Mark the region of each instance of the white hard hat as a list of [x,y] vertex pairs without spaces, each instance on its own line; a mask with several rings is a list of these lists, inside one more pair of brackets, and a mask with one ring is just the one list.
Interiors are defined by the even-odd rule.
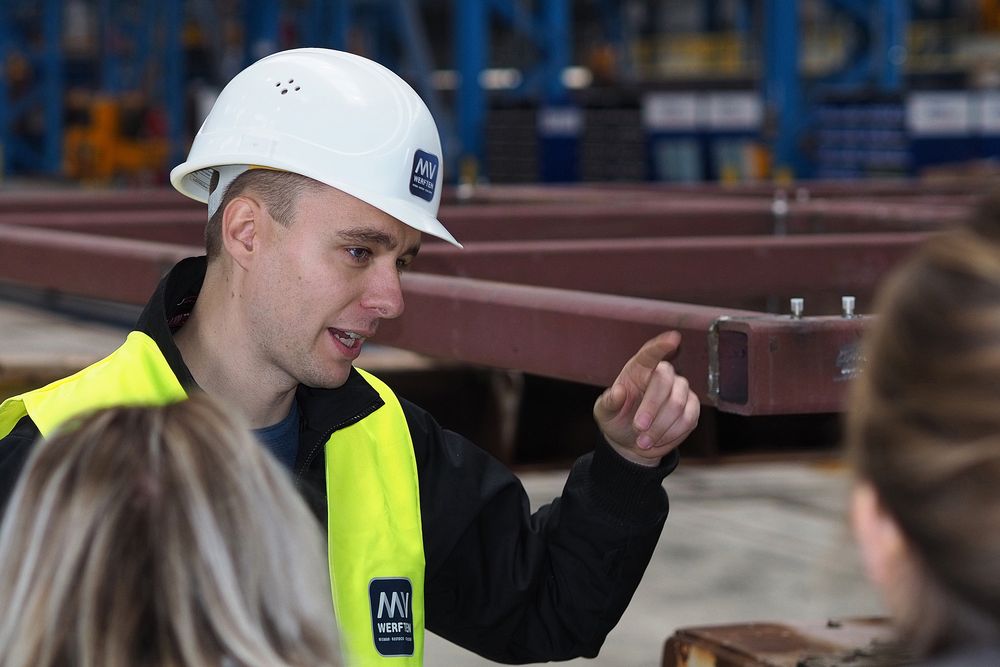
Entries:
[[[209,185],[214,175],[230,180],[249,165],[287,171],[305,175],[365,201],[411,227],[460,246],[437,218],[442,188],[442,153],[437,127],[427,107],[411,87],[389,69],[363,57],[335,50],[311,48],[285,51],[265,57],[242,71],[225,86],[194,140],[187,161],[171,170],[171,183],[179,192],[204,203],[209,200]],[[241,164],[235,171],[217,168]]]

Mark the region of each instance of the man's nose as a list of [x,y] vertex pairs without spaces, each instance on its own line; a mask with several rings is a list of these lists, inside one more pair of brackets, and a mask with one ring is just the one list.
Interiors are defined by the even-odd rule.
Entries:
[[362,305],[366,307],[377,311],[380,318],[389,319],[395,318],[401,315],[404,309],[404,302],[399,271],[394,264],[387,269],[379,267],[373,274]]

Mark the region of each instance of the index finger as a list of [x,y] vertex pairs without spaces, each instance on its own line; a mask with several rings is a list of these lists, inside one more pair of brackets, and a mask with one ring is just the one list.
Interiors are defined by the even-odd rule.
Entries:
[[681,334],[676,331],[669,331],[660,334],[644,343],[638,352],[626,363],[626,368],[636,365],[651,371],[655,369],[658,364],[677,350],[681,342]]

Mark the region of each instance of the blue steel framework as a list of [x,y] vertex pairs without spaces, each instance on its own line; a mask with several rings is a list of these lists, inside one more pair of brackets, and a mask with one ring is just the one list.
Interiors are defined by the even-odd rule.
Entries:
[[[282,25],[284,4],[279,0],[242,0],[245,33],[244,54],[247,63],[282,48],[304,44],[348,49],[349,27],[364,27],[375,57],[388,66],[402,71],[421,93],[439,123],[453,176],[459,163],[482,165],[487,94],[480,82],[480,73],[489,66],[490,20],[497,16],[511,29],[528,35],[536,47],[538,67],[524,75],[523,84],[512,94],[532,97],[547,105],[566,105],[568,101],[561,77],[570,59],[570,0],[537,0],[531,12],[518,0],[452,0],[455,60],[459,83],[452,117],[430,80],[435,67],[419,13],[419,4],[409,0],[305,0],[297,4],[300,44],[283,44]],[[61,168],[64,61],[61,46],[62,0],[42,0],[41,5],[27,0],[6,0],[0,6],[0,54],[28,54],[36,80],[31,92],[12,105],[5,77],[0,77],[0,139],[4,148],[6,171],[58,174]],[[149,63],[160,65],[159,91],[144,91],[165,108],[173,162],[182,159],[188,141],[185,111],[185,55],[181,38],[187,9],[195,19],[218,18],[216,10],[202,0],[142,0],[135,4],[119,0],[90,0],[101,31],[100,88],[111,95],[140,86]],[[45,115],[44,146],[39,150],[25,144],[17,131],[18,119],[41,108]],[[29,47],[20,36],[24,27],[11,19],[25,13],[42,26],[42,47]],[[127,55],[112,46],[123,39],[133,42]]]
[[561,74],[570,63],[570,28],[572,21],[570,0],[540,0],[532,13],[516,0],[454,0],[455,59],[458,76],[457,98],[455,103],[459,144],[458,159],[463,180],[473,180],[483,168],[485,127],[487,110],[487,94],[481,82],[481,73],[490,66],[490,47],[491,19],[496,16],[512,29],[529,38],[536,48],[538,66],[524,73],[520,82],[511,95],[536,98],[543,108],[572,108]]
[[[543,108],[571,105],[561,74],[570,63],[571,0],[452,0],[455,68],[459,77],[452,120],[429,81],[434,68],[416,2],[403,0],[303,0],[298,4],[301,43],[347,48],[349,26],[366,25],[375,33],[376,56],[390,66],[406,65],[408,74],[441,124],[452,175],[457,164],[466,164],[473,176],[483,165],[487,96],[479,76],[490,64],[491,21],[497,17],[508,27],[527,36],[537,49],[537,67],[525,73],[515,94],[536,99]],[[809,162],[801,147],[802,133],[811,121],[811,102],[819,91],[854,87],[885,92],[899,90],[905,51],[904,36],[912,0],[827,0],[831,5],[853,19],[858,28],[857,47],[842,70],[806,88],[798,71],[799,34],[797,0],[742,0],[736,22],[748,31],[754,11],[763,11],[764,42],[761,86],[768,112],[776,166],[800,177],[809,175]],[[0,76],[0,140],[3,146],[4,169],[57,174],[61,166],[63,67],[60,45],[63,3],[59,0],[5,0],[0,3],[0,53],[4,63],[14,51],[28,57],[37,84],[14,102],[5,77]],[[137,37],[135,64],[121,62],[109,51],[102,63],[102,86],[113,92],[129,84],[127,72],[141,71],[143,63],[159,58],[163,72],[160,94],[166,112],[174,162],[184,154],[186,143],[184,52],[181,37],[187,3],[183,0],[140,0],[140,23],[129,27],[133,39]],[[282,0],[243,0],[247,61],[291,45],[281,43]],[[41,145],[28,145],[16,131],[19,120],[40,110],[45,119]],[[610,34],[624,39],[617,0],[598,0]],[[123,7],[137,5],[119,0],[96,0],[105,30],[113,26]],[[26,44],[18,20],[27,15],[39,25],[40,40]],[[392,52],[383,46],[394,38],[402,47],[403,63],[392,62]],[[706,2],[706,27],[711,27],[715,2]],[[159,41],[151,39],[153,22],[162,33]],[[204,0],[188,0],[200,8]]]
[[[0,77],[0,141],[3,151],[2,174],[21,173],[56,175],[61,174],[64,122],[65,59],[62,44],[65,3],[61,0],[4,0],[0,5],[0,63],[7,64],[15,57],[24,58],[30,67],[30,88],[25,92],[10,91],[6,73]],[[182,0],[128,2],[121,0],[98,0],[92,5],[99,29],[99,72],[97,85],[102,92],[112,95],[147,86],[151,65],[159,67],[158,88],[147,93],[164,107],[173,159],[183,156],[186,146],[184,89],[185,79],[181,34],[184,17]],[[40,115],[43,119],[40,135],[30,142],[22,130],[24,122]],[[121,48],[126,41],[129,47],[126,53]]]
[[299,28],[303,37],[303,43],[313,45],[324,45],[331,48],[342,50],[346,49],[348,44],[348,33],[351,17],[351,10],[350,3],[343,0],[312,0],[301,14],[301,23]]
[[864,91],[883,93],[900,92],[903,84],[902,73],[906,55],[905,37],[910,11],[910,0],[828,0],[829,5],[851,19],[856,28],[855,48],[840,70],[814,82],[803,82],[799,68],[799,20],[797,0],[766,0],[764,4],[764,25],[762,95],[765,101],[775,172],[800,177],[811,176],[811,161],[802,148],[803,132],[814,122],[813,111],[821,96],[829,92]]
[[167,1],[162,3],[164,33],[163,42],[164,83],[163,88],[164,101],[168,123],[168,133],[170,145],[170,164],[179,164],[185,157],[187,150],[186,109],[184,55],[182,47],[182,33],[184,18],[182,2]]
[[[0,71],[0,154],[2,158],[2,174],[14,170],[47,173],[56,173],[61,169],[63,122],[63,75],[60,43],[62,28],[62,0],[45,0],[28,4],[5,1],[0,3],[0,66],[5,71]],[[24,59],[34,81],[30,89],[11,91],[6,70],[15,55]],[[41,133],[31,141],[19,130],[24,123],[42,117]]]
[[[154,101],[162,105],[166,117],[171,163],[182,162],[186,147],[186,122],[184,53],[182,47],[182,30],[185,17],[183,3],[174,1],[146,0],[130,3],[119,0],[97,0],[98,24],[101,36],[100,59],[101,68],[100,87],[102,92],[112,96],[129,91],[141,91],[148,87],[151,72],[155,70],[159,73],[157,89],[147,91]],[[124,44],[128,45],[127,51],[120,48]]]

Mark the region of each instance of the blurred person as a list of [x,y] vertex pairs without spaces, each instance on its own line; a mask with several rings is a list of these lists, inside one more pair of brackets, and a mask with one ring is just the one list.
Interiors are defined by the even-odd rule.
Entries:
[[[393,72],[365,58],[329,49],[298,49],[267,56],[237,75],[222,91],[183,162],[171,172],[171,182],[181,193],[207,203],[206,256],[183,259],[167,273],[122,347],[92,367],[40,390],[15,397],[0,405],[0,504],[34,440],[82,408],[126,402],[168,402],[198,388],[225,401],[244,416],[276,457],[292,471],[305,498],[327,529],[327,549],[341,642],[351,665],[422,665],[425,628],[494,661],[521,663],[595,656],[637,588],[666,521],[668,504],[662,481],[678,464],[677,448],[698,423],[699,400],[668,360],[681,344],[678,332],[665,332],[642,345],[594,406],[593,451],[575,462],[560,497],[532,513],[523,485],[511,471],[463,436],[441,427],[432,416],[353,363],[383,321],[403,314],[402,274],[416,258],[424,233],[459,245],[437,218],[443,185],[441,141],[432,116],[417,94]],[[439,322],[442,337],[462,321]],[[594,348],[601,348],[601,332],[594,331]]]
[[852,521],[867,573],[880,591],[898,632],[898,645],[885,663],[972,667],[1000,665],[1000,232],[1000,201],[992,201],[973,226],[932,239],[885,284],[875,310],[879,315],[865,343],[866,369],[853,387],[847,415],[848,453],[857,477],[851,504]]
[[66,422],[53,436],[37,444],[14,491],[0,533],[0,667],[226,667],[333,667],[341,665],[318,524],[286,475],[243,426],[203,394],[161,407],[120,407],[101,410]]

